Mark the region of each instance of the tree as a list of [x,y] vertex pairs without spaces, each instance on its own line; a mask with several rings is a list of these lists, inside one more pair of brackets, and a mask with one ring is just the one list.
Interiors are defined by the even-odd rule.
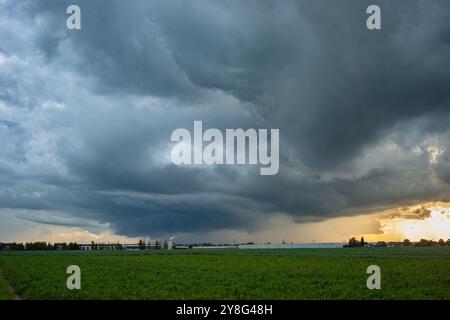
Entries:
[[12,242],[14,243],[7,243],[3,244],[3,250],[21,251],[25,250],[25,247],[23,243],[18,243]]
[[403,246],[408,247],[412,245],[409,239],[404,239],[403,242]]
[[360,242],[358,240],[357,241],[355,237],[351,237],[353,238],[349,239],[349,243],[348,246],[351,247],[357,247],[361,246]]
[[154,248],[158,250],[161,249],[161,246],[159,241],[157,240],[156,239]]
[[449,238],[446,242],[446,246],[450,246],[450,240]]
[[141,240],[140,239],[138,245],[140,250],[144,250],[145,248],[145,242]]
[[360,244],[361,247],[364,247],[366,243],[365,242],[364,237],[361,237]]
[[73,243],[72,242],[68,244],[67,249],[70,250],[80,250],[80,246],[76,243],[77,242]]
[[439,239],[438,244],[440,246],[445,246],[446,244],[444,240],[443,239]]
[[431,242],[425,239],[420,239],[420,241],[415,245],[418,246],[423,247],[427,247],[431,245]]

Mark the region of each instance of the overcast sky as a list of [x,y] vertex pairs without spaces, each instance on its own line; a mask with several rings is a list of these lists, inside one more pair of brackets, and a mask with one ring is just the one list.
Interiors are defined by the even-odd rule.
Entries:
[[[224,240],[233,239],[237,233],[261,232],[267,239],[284,220],[286,225],[297,224],[307,233],[307,223],[375,213],[381,210],[430,201],[450,201],[450,163],[450,4],[449,0],[353,1],[263,1],[259,0],[127,1],[0,0],[0,240],[5,241],[17,235],[34,235],[41,226],[53,226],[97,234],[112,234],[125,237],[180,235],[216,234]],[[192,129],[194,120],[202,120],[205,128],[280,128],[280,171],[275,176],[260,176],[257,166],[176,166],[170,162],[170,135],[175,128]],[[366,6],[378,3],[382,10],[382,30],[371,31],[366,28]],[[70,3],[81,6],[82,29],[70,31],[66,28],[66,8]],[[365,226],[376,233],[378,226]]]

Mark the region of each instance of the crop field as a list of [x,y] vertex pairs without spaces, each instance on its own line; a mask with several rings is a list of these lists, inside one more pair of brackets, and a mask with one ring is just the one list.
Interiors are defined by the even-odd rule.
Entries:
[[6,283],[1,277],[0,280],[0,300],[9,300],[14,298],[14,297],[10,292],[7,287]]
[[[367,248],[255,250],[219,249],[152,251],[44,252],[28,252],[0,253],[0,299],[9,299],[11,295],[6,288],[5,281],[24,299],[446,299],[450,299],[450,247],[436,248]],[[81,270],[81,290],[68,290],[66,286],[67,275],[66,270],[69,265],[78,265]],[[378,265],[381,269],[381,290],[369,290],[366,286],[367,275],[366,270],[369,265]]]

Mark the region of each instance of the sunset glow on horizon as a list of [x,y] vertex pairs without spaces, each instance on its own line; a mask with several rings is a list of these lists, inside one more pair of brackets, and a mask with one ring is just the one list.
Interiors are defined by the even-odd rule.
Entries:
[[405,239],[412,241],[420,241],[420,239],[436,240],[443,239],[450,239],[450,203],[434,202],[414,206],[398,208],[393,210],[389,210],[378,219],[382,234],[371,234],[365,235],[368,241],[401,241]]

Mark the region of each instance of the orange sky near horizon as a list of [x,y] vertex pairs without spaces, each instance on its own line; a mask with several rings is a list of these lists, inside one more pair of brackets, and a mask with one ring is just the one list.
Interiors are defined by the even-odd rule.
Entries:
[[[283,215],[272,217],[265,222],[265,226],[251,231],[222,230],[208,233],[190,234],[175,234],[176,241],[187,242],[238,243],[252,241],[259,243],[279,243],[283,241],[297,243],[324,242],[347,242],[353,235],[359,239],[362,235],[367,242],[386,241],[402,241],[406,239],[413,241],[418,241],[423,238],[435,240],[444,239],[450,239],[450,203],[431,202],[417,205],[384,210],[375,213],[332,218],[319,222],[297,223],[290,217]],[[0,241],[7,242],[13,241],[20,242],[40,241],[55,242],[70,242],[75,241],[79,243],[106,242],[133,243],[146,236],[148,240],[156,240],[149,235],[142,235],[142,237],[128,237],[115,234],[113,230],[108,228],[96,233],[76,227],[71,227],[35,224],[34,227],[28,226],[26,231],[15,233],[12,238],[5,239],[1,238]]]
[[[404,208],[404,213],[399,213],[380,218],[379,221],[382,234],[372,235],[366,235],[367,239],[392,241],[393,240],[408,239],[412,241],[418,241],[421,239],[430,239],[434,240],[445,239],[450,239],[450,208],[449,204],[441,203],[430,203]],[[414,212],[417,212],[418,217],[414,217]],[[422,216],[424,209],[426,214]]]

